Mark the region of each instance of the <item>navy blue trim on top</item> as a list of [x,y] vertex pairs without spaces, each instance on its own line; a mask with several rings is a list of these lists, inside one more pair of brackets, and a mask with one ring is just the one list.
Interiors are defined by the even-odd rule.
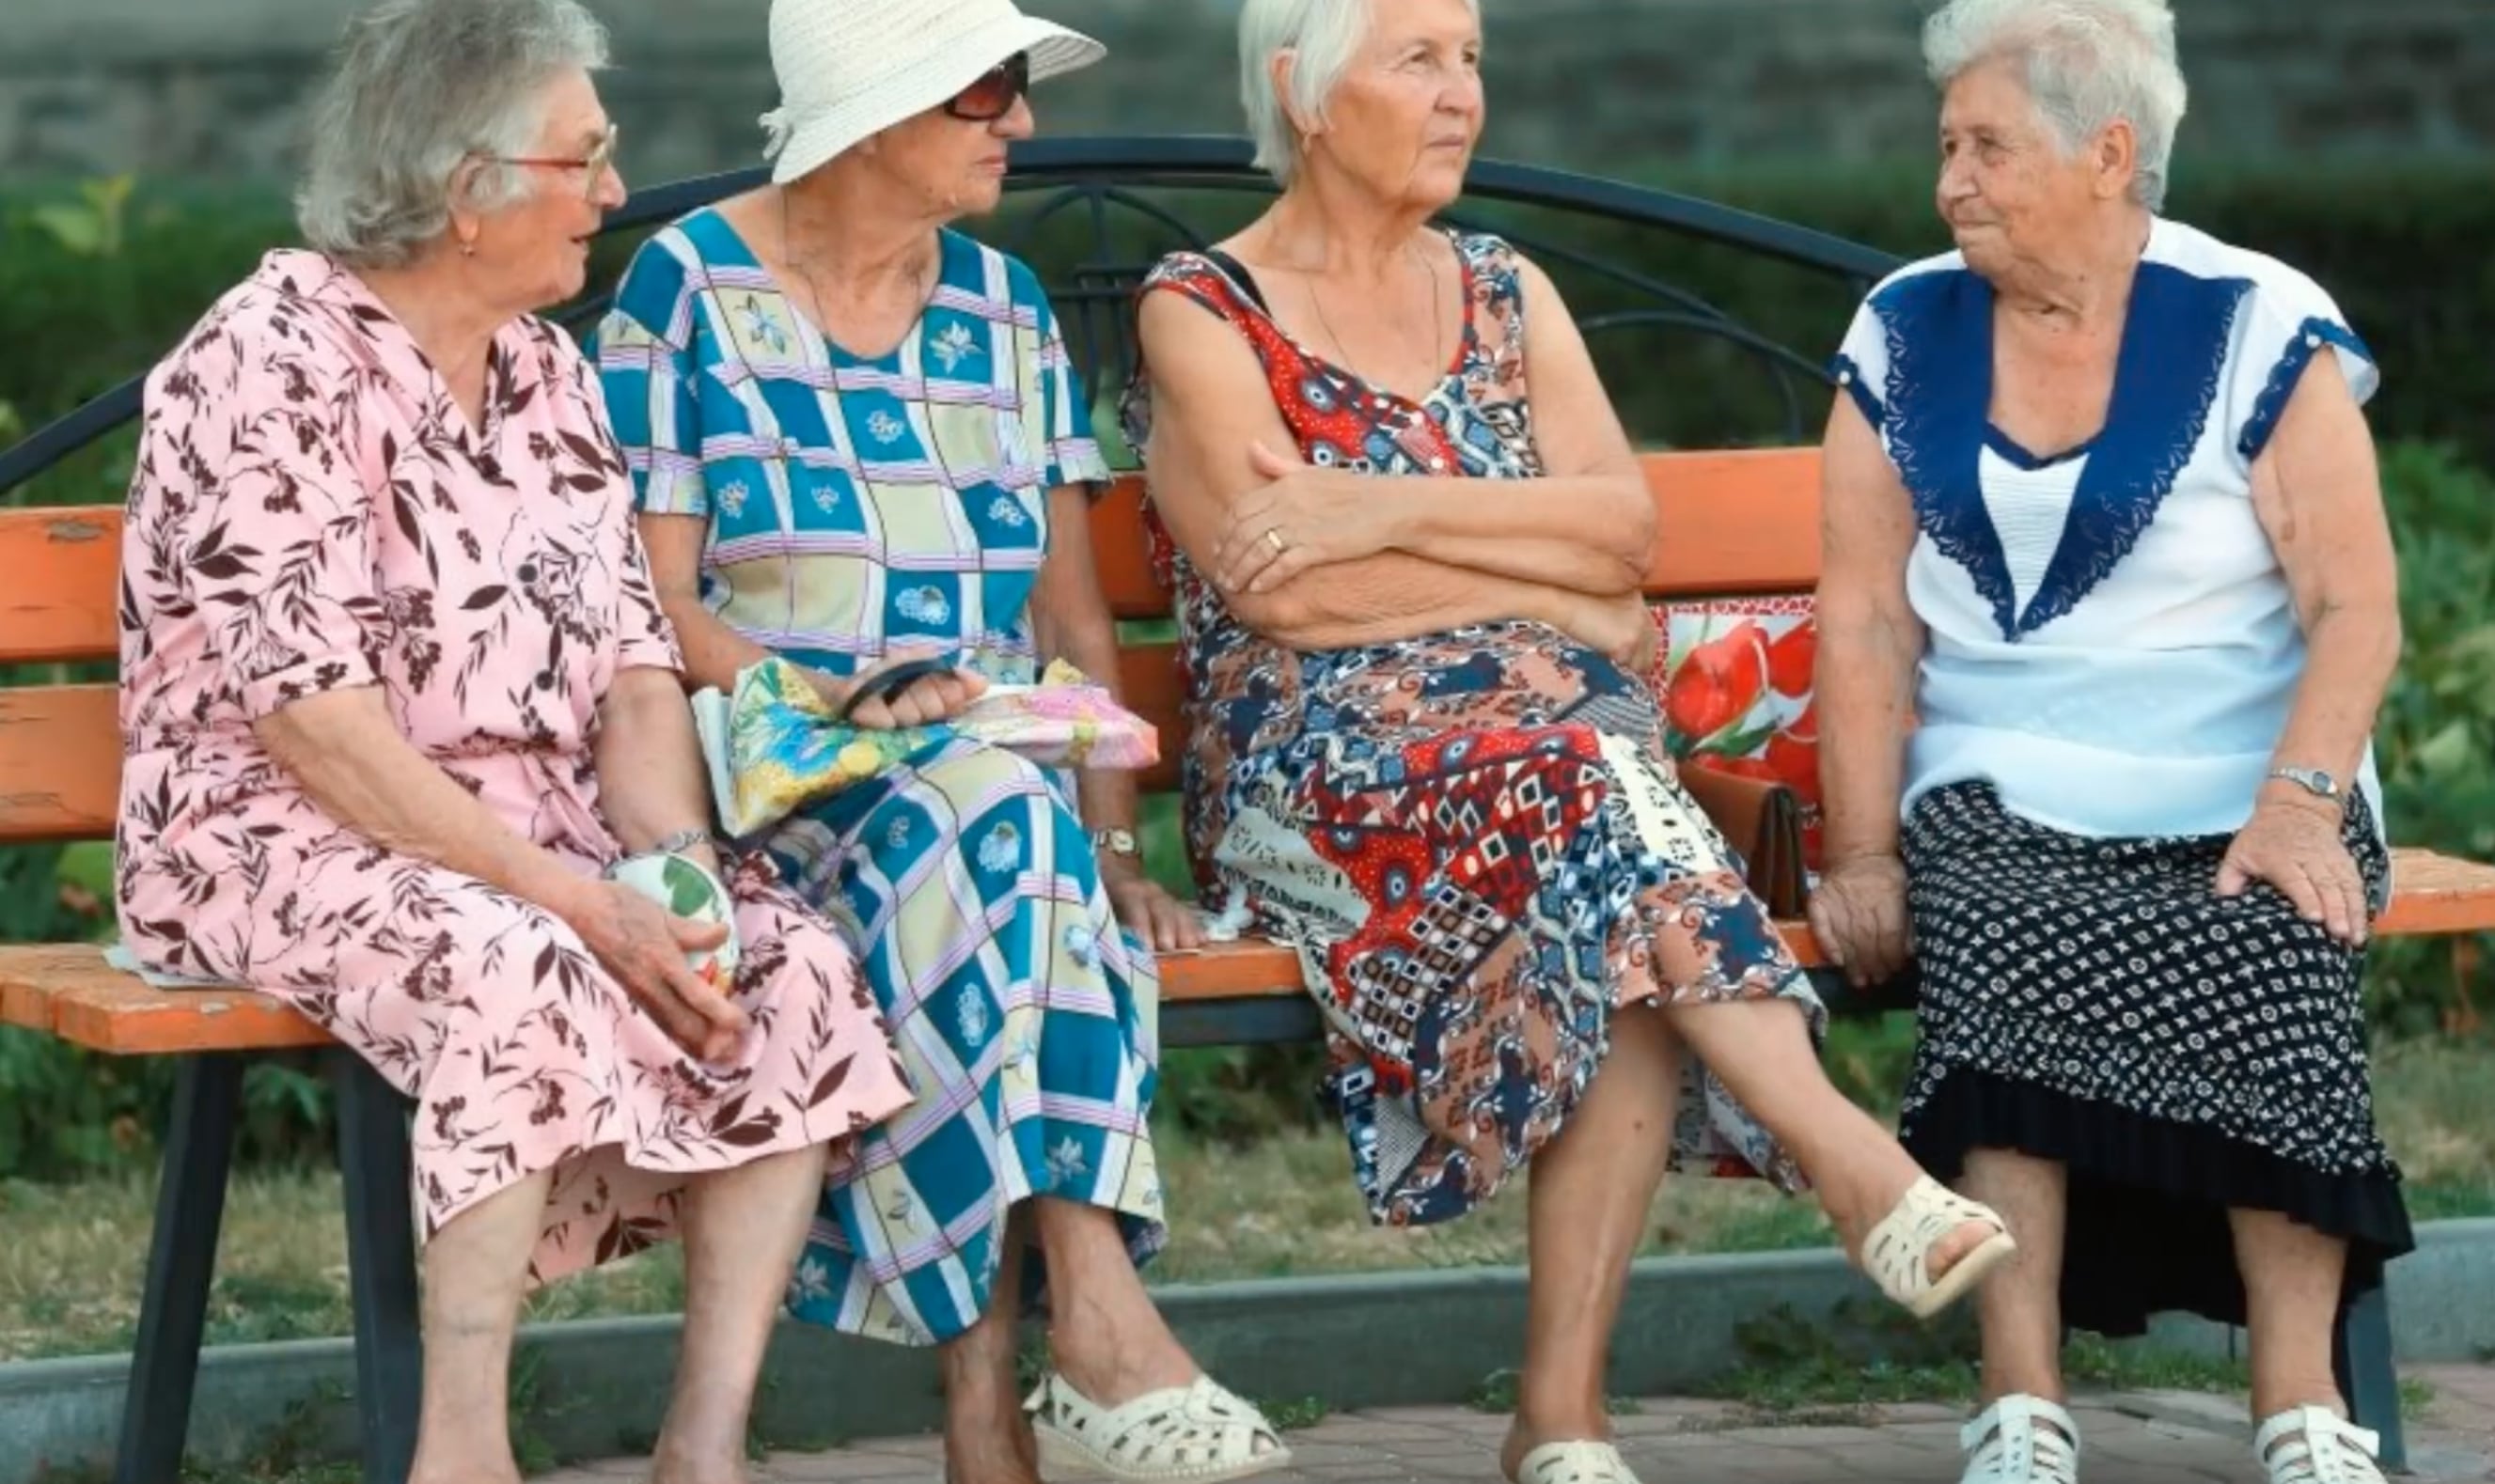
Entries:
[[1878,396],[1870,386],[1857,364],[1848,356],[1840,352],[1833,358],[1829,369],[1833,379],[1854,401],[1865,419],[1876,432],[1885,426],[1886,414]]
[[2024,471],[2041,471],[2084,457],[2092,451],[2102,435],[2091,438],[2070,448],[2048,456],[2035,454],[1993,424],[1987,422],[1985,433],[1987,446],[2004,461]]
[[2305,319],[2284,348],[2238,439],[2237,451],[2248,463],[2257,460],[2272,437],[2294,390],[2314,355],[2326,346],[2335,347],[2360,358],[2370,365],[2378,365],[2368,347],[2352,329],[2332,319],[2316,317]]
[[2143,260],[2136,271],[2105,428],[2080,450],[2088,454],[2059,543],[2023,613],[1982,489],[1981,451],[1997,438],[2032,465],[2040,462],[1990,428],[1994,295],[1988,283],[1965,269],[1944,269],[1898,280],[1872,300],[1886,331],[1892,369],[1888,389],[1895,462],[1915,503],[1919,525],[1940,552],[1965,568],[2006,641],[2016,642],[2071,612],[2133,549],[2202,441],[2218,394],[2237,314],[2253,285],[2242,279],[2203,279],[2164,263]]

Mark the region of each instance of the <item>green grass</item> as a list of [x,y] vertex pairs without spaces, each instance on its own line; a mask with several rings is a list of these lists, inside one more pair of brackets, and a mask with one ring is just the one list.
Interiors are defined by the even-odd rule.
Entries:
[[[1419,1230],[1374,1229],[1353,1186],[1340,1134],[1309,1115],[1244,1144],[1202,1139],[1164,1126],[1158,1140],[1176,1230],[1151,1276],[1158,1283],[1523,1263],[1525,1257],[1525,1202],[1521,1186],[1460,1223]],[[155,1195],[152,1179],[134,1175],[64,1186],[0,1182],[0,1360],[113,1351],[129,1347]],[[231,1191],[208,1320],[209,1342],[219,1344],[346,1334],[350,1316],[337,1178],[323,1171],[263,1171],[242,1175]],[[2432,1043],[2387,1047],[2376,1060],[2382,1127],[2410,1176],[2409,1200],[2419,1219],[2495,1213],[2495,1052],[2481,1045]],[[1670,1181],[1651,1211],[1642,1255],[1771,1250],[1825,1245],[1831,1232],[1810,1201],[1783,1199],[1756,1181]],[[665,1247],[564,1282],[531,1297],[531,1319],[673,1312],[682,1305],[682,1271],[675,1248]],[[1894,1087],[1904,1043],[1895,1024],[1845,1024],[1830,1045],[1829,1064],[1841,1083]],[[1934,1381],[1933,1376],[1853,1373],[1854,1383],[1902,1395]],[[1811,1395],[1807,1363],[1788,1384]]]

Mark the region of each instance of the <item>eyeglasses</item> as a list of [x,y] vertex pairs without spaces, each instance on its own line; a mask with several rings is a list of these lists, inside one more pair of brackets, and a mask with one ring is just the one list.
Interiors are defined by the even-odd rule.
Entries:
[[621,126],[610,124],[582,158],[487,156],[502,164],[549,168],[577,169],[583,172],[583,197],[594,198],[607,171],[612,167]]
[[985,74],[941,106],[950,117],[972,122],[991,122],[1006,116],[1031,88],[1031,64],[1028,52],[1016,54]]

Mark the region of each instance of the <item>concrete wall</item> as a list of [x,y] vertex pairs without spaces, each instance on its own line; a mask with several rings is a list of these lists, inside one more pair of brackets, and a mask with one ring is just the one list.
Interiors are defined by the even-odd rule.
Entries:
[[[1926,0],[1488,0],[1494,119],[1487,153],[1604,172],[1653,161],[1920,157],[1930,152],[1931,104],[1917,62],[1916,33]],[[352,0],[0,0],[0,175],[137,170],[155,177],[268,177],[288,169],[301,98]],[[2495,150],[2495,4],[2487,0],[2177,0],[2195,100],[2182,146],[2190,158]],[[610,105],[628,126],[627,167],[643,181],[751,163],[758,146],[754,118],[774,101],[763,31],[768,0],[592,0],[615,30],[620,70],[606,82]],[[1042,0],[1037,9],[1100,34],[1117,51],[1108,66],[1051,86],[1041,96],[1043,126],[1058,132],[1237,133],[1231,0]]]

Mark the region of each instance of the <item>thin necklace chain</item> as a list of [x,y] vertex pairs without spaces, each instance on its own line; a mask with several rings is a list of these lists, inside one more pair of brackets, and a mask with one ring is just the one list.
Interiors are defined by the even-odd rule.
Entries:
[[[827,343],[834,343],[836,338],[821,301],[811,258],[797,257],[787,189],[782,188],[778,193],[780,198],[783,257],[804,286],[814,310],[816,326]],[[913,299],[923,313],[924,303],[935,288],[931,282],[915,282]],[[913,280],[925,280],[929,277],[927,265],[913,269]],[[940,255],[932,255],[932,259],[940,273]]]
[[[1415,246],[1407,247],[1407,254],[1420,262],[1428,279],[1430,291],[1430,315],[1432,353],[1430,372],[1433,378],[1444,375],[1447,361],[1444,346],[1444,322],[1439,311],[1439,280],[1434,261]],[[1342,364],[1347,368],[1351,362],[1348,347],[1333,326],[1326,313],[1318,288],[1318,274],[1303,269],[1298,271],[1308,280],[1311,304],[1315,308],[1320,325],[1334,345]]]

